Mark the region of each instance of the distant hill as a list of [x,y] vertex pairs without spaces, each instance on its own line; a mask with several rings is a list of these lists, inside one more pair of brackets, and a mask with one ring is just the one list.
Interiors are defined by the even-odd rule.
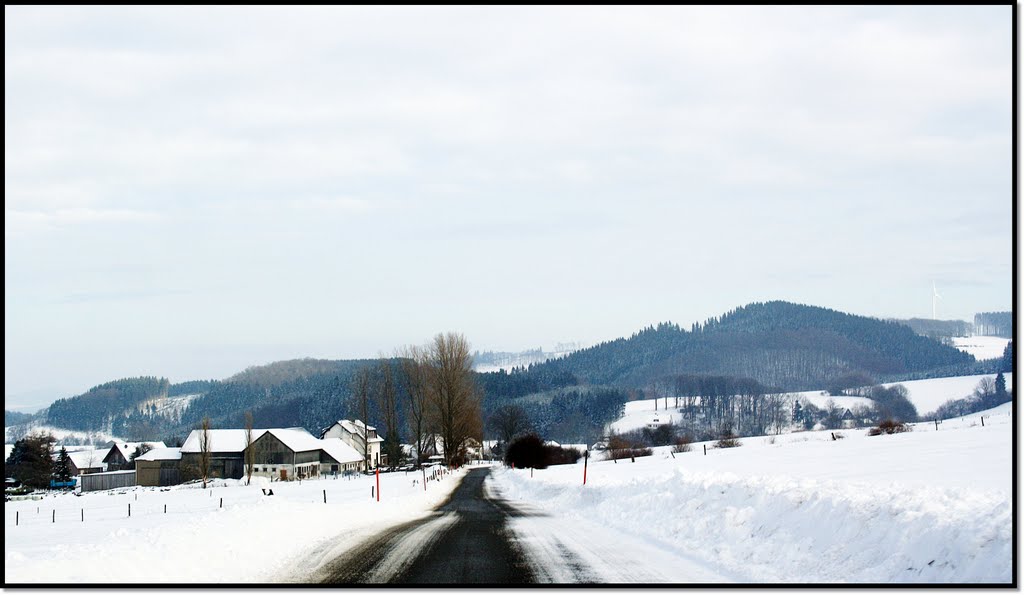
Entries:
[[5,426],[10,426],[25,423],[32,420],[37,415],[16,412],[7,410],[5,408]]
[[973,329],[973,325],[967,321],[957,320],[937,320],[917,318],[909,319],[891,319],[895,322],[908,326],[918,334],[942,341],[948,344],[950,339],[971,336]]
[[890,376],[942,368],[952,372],[959,366],[968,368],[975,362],[971,355],[918,334],[905,325],[818,307],[775,301],[744,306],[686,330],[668,322],[649,327],[627,338],[608,342],[529,368],[533,371],[573,373],[581,383],[643,388],[660,377],[681,374],[709,374],[752,378],[766,385],[786,390],[809,390],[825,386],[829,380],[847,374],[860,372],[873,376]]
[[[630,336],[569,353],[560,358],[504,370],[476,374],[485,419],[500,406],[511,403],[523,405],[535,426],[559,440],[589,440],[608,421],[615,418],[623,402],[638,398],[656,382],[669,376],[700,375],[752,379],[770,388],[789,391],[822,389],[833,379],[860,373],[882,381],[986,373],[971,355],[914,332],[905,324],[849,314],[823,308],[778,301],[746,305],[686,330],[670,322],[650,326]],[[131,440],[163,440],[170,444],[182,438],[208,416],[215,428],[242,427],[244,412],[252,411],[256,427],[303,427],[315,433],[335,420],[356,415],[350,401],[352,377],[360,367],[378,365],[380,360],[343,360],[297,359],[251,367],[223,381],[200,380],[171,385],[166,379],[149,377],[118,380],[93,388],[79,396],[58,400],[38,416],[41,424],[74,430],[109,433]],[[379,419],[375,405],[370,405],[369,420]]]

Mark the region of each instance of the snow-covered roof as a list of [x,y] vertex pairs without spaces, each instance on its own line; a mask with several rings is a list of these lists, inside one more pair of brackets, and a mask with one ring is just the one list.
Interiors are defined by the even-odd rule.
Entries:
[[338,438],[330,438],[318,441],[323,452],[339,463],[349,463],[362,461],[363,457],[353,448]]
[[[132,455],[139,446],[146,445],[151,449],[158,448],[166,448],[165,442],[159,441],[161,442],[116,442],[111,448],[107,456],[117,450],[126,461],[130,461]],[[106,456],[102,459],[106,462]]]
[[[209,429],[210,439],[210,452],[241,452],[245,450],[245,429],[240,429]],[[201,453],[200,442],[200,435],[203,430],[193,430],[187,438],[181,448],[181,453]],[[267,430],[261,429],[252,429],[252,438],[254,442]]]
[[290,428],[288,429],[270,429],[266,431],[280,440],[286,446],[293,451],[298,452],[302,452],[314,450],[318,450],[322,448],[322,441],[316,438],[304,429],[298,428]]
[[181,456],[181,448],[170,447],[168,448],[156,448],[145,453],[134,460],[139,461],[153,461],[176,460],[180,460]]
[[[363,421],[356,419],[358,420],[339,420],[337,423],[347,432],[361,438],[365,436],[367,430],[376,432],[376,428],[373,426],[367,426]],[[383,442],[383,439],[378,435],[368,440],[369,443]]]
[[81,450],[68,453],[75,466],[80,470],[94,468],[101,468],[105,467],[103,460],[108,451],[104,450],[90,449],[92,450]]

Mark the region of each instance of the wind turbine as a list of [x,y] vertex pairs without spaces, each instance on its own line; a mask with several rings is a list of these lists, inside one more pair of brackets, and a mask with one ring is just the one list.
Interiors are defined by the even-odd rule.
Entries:
[[932,300],[933,312],[933,320],[937,320],[937,301],[942,299],[941,295],[938,294],[934,281],[933,282],[933,296]]

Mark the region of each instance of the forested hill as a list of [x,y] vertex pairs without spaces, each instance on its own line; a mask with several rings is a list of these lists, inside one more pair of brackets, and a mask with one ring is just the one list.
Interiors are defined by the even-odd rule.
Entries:
[[110,432],[113,426],[118,426],[119,418],[123,418],[125,412],[136,408],[153,399],[166,398],[170,391],[170,383],[166,378],[146,377],[137,377],[117,380],[96,386],[81,395],[57,400],[51,404],[46,413],[47,422],[55,426],[72,430],[89,431],[104,430]]
[[584,383],[643,388],[658,378],[680,374],[708,374],[752,378],[766,385],[788,390],[805,390],[823,387],[829,380],[845,374],[861,372],[875,377],[920,372],[940,368],[951,371],[962,365],[965,369],[975,364],[972,356],[926,337],[919,336],[905,325],[823,308],[778,301],[744,306],[686,330],[669,322],[649,327],[628,338],[607,342],[531,368],[535,372],[572,374]]

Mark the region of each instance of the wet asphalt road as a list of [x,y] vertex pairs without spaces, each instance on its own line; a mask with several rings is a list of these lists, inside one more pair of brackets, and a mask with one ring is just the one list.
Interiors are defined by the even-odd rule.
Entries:
[[325,584],[373,584],[377,583],[413,585],[464,584],[510,585],[532,583],[534,579],[522,553],[515,545],[506,521],[517,512],[503,503],[485,498],[483,484],[490,469],[472,469],[466,476],[447,502],[436,510],[430,517],[398,526],[361,544],[341,557],[323,565],[316,581]]

